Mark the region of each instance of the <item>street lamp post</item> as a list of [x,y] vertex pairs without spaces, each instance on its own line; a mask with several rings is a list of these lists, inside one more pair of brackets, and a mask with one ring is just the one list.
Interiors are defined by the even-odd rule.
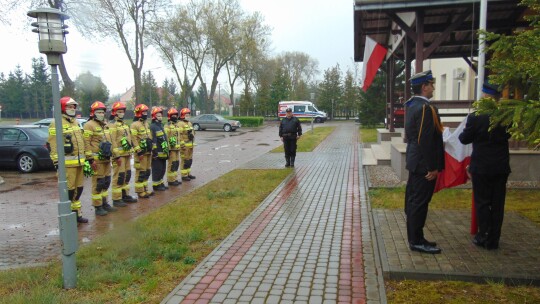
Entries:
[[27,16],[38,19],[31,25],[35,27],[32,31],[39,34],[39,52],[47,55],[48,64],[51,66],[51,76],[53,105],[56,133],[56,143],[59,148],[57,152],[58,156],[58,186],[60,201],[58,205],[59,231],[62,244],[63,280],[63,288],[68,289],[76,287],[76,258],[75,253],[78,248],[78,235],[76,223],[76,213],[72,212],[71,207],[71,203],[68,197],[66,177],[65,158],[64,150],[60,147],[64,146],[60,100],[58,69],[61,54],[65,54],[67,50],[65,39],[67,25],[64,25],[64,20],[69,19],[69,16],[56,9],[50,8],[41,8],[27,12]]

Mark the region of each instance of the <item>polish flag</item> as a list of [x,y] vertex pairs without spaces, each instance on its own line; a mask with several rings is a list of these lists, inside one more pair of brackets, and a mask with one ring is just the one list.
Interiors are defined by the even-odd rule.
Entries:
[[374,79],[378,69],[382,63],[387,53],[387,49],[381,45],[377,43],[372,39],[370,37],[366,36],[365,48],[363,62],[363,69],[362,73],[363,85],[363,91],[366,92],[369,87]]
[[465,127],[467,118],[466,117],[453,132],[450,132],[449,128],[445,128],[443,132],[443,139],[445,146],[445,169],[438,174],[437,182],[435,188],[435,193],[445,188],[451,188],[466,183],[468,178],[466,172],[466,166],[471,162],[472,144],[464,145],[459,141],[459,136]]

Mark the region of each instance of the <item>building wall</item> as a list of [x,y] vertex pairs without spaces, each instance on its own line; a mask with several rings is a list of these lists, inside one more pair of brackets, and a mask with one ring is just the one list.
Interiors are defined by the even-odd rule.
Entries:
[[431,69],[434,77],[436,78],[435,90],[433,100],[475,100],[475,73],[462,58],[449,58],[447,59],[429,59],[424,61],[424,70]]

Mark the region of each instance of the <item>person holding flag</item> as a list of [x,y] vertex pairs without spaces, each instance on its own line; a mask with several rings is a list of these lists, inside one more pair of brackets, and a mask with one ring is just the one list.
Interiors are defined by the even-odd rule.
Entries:
[[[473,239],[473,243],[488,250],[498,249],[504,213],[507,180],[511,171],[509,161],[509,147],[508,140],[510,136],[505,127],[500,125],[490,130],[490,117],[486,114],[479,115],[474,112],[468,116],[465,128],[458,138],[462,144],[473,144],[471,162],[467,169],[472,178],[473,195],[479,231]],[[489,84],[485,80],[482,90],[484,98],[491,98],[498,100],[500,94],[498,88]]]
[[405,196],[405,209],[408,241],[410,250],[426,253],[435,254],[442,252],[436,243],[425,239],[423,229],[427,216],[428,206],[434,192],[438,174],[444,167],[444,151],[442,133],[443,129],[440,122],[440,117],[436,108],[431,104],[429,99],[433,97],[435,79],[433,78],[431,70],[416,74],[410,78],[411,86],[414,96],[405,103],[406,111],[405,132],[408,139],[406,154],[406,168],[409,172]]

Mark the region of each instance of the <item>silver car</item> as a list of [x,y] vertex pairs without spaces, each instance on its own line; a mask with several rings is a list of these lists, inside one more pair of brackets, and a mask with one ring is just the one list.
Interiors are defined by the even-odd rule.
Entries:
[[227,132],[234,131],[241,127],[241,123],[239,121],[226,119],[220,115],[214,114],[204,114],[190,118],[190,121],[193,125],[194,130],[217,129],[222,129]]

